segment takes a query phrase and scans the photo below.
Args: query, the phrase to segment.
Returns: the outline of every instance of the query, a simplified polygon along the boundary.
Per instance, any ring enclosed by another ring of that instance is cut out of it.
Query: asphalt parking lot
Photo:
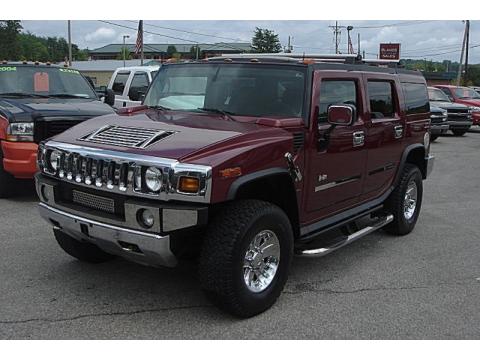
[[[200,291],[196,281],[194,264],[186,264],[176,269],[154,269],[120,260],[98,265],[84,264],[68,256],[57,246],[50,227],[38,216],[33,184],[25,183],[22,196],[7,200],[0,200],[0,339],[27,339],[194,338],[218,338],[255,339],[284,338],[298,339],[353,338],[480,339],[480,227],[478,217],[480,210],[480,133],[470,133],[462,138],[441,137],[431,147],[437,158],[432,176],[424,185],[424,201],[419,221],[413,234],[400,238],[390,236],[380,231],[326,257],[318,259],[296,258],[286,287],[275,307],[253,319],[239,320],[221,312],[209,304]]]

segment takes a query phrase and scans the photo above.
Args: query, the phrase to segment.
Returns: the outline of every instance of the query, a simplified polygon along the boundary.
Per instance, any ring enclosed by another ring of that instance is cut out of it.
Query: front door
[[[306,210],[309,215],[310,220],[317,220],[354,205],[362,191],[366,161],[366,154],[365,141],[366,131],[364,119],[365,106],[361,79],[361,75],[349,71],[342,74],[328,75],[323,72],[314,74],[314,87],[312,103],[314,109],[312,122],[317,138],[314,145],[310,146],[308,160],[308,176],[305,194]],[[352,125],[332,127],[327,121],[327,114],[329,106],[343,104],[355,105],[356,111]]]

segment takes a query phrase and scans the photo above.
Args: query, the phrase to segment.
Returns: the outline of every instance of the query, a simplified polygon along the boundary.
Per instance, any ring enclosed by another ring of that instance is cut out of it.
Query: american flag
[[[135,54],[137,54],[138,55],[141,51],[143,47],[143,20],[139,20],[139,23],[137,37],[135,50]]]

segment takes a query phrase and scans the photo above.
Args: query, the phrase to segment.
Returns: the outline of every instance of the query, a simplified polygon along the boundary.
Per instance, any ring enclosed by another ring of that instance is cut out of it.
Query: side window
[[[394,104],[394,100],[393,83],[386,81],[368,81],[368,92],[370,105],[371,115],[373,119],[390,118],[394,117],[395,109]]]
[[[113,83],[112,88],[115,94],[120,95],[122,95],[126,84],[130,74],[130,72],[118,72],[116,76]]]
[[[133,77],[130,87],[131,88],[141,88],[145,89],[148,87],[149,83],[148,77],[146,73],[142,72],[137,72]]]
[[[327,122],[328,109],[330,105],[347,104],[357,106],[357,91],[356,82],[352,80],[322,80],[320,87],[319,114],[318,122]]]
[[[403,83],[402,85],[405,97],[406,103],[406,107],[407,115],[425,113],[430,111],[428,95],[426,86],[424,84],[408,83]]]

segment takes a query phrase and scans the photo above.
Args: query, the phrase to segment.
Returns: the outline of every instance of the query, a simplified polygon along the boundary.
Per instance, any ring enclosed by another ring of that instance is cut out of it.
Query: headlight
[[[480,112],[480,107],[473,106],[468,108],[471,110],[469,111],[474,112]]]
[[[162,172],[158,169],[154,167],[150,167],[146,169],[145,174],[145,184],[148,189],[149,190],[153,192],[157,192],[161,189],[162,183]]]
[[[23,122],[21,123],[12,123],[8,126],[7,131],[7,140],[12,141],[20,141],[33,142],[34,128],[34,122]]]
[[[448,112],[445,110],[443,110],[442,113],[442,115],[446,117],[447,115],[448,117]]]
[[[51,169],[51,170],[56,171],[58,167],[58,162],[61,156],[61,152],[57,150],[54,150],[50,153],[48,162]]]

